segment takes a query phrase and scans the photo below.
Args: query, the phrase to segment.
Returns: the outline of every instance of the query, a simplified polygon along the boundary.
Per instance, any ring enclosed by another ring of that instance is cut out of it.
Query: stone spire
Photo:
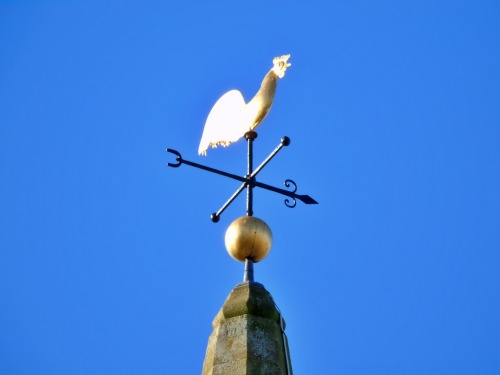
[[[202,375],[292,375],[292,371],[287,339],[284,332],[285,323],[271,296],[262,284],[250,281],[246,281],[237,285],[231,292],[213,321],[213,331],[209,339],[203,368]]]

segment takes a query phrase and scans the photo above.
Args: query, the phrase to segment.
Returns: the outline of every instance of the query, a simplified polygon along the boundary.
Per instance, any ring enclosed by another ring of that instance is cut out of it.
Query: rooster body
[[[236,90],[232,90],[223,95],[216,103],[210,112],[205,125],[201,141],[199,147],[199,155],[206,155],[207,150],[210,146],[215,148],[220,145],[227,146],[243,137],[246,132],[253,130],[260,125],[267,115],[273,103],[277,85],[278,77],[283,79],[286,69],[292,65],[286,62],[291,55],[286,55],[277,57],[273,60],[274,67],[265,75],[260,88],[256,95],[247,103],[245,101],[240,91]]]

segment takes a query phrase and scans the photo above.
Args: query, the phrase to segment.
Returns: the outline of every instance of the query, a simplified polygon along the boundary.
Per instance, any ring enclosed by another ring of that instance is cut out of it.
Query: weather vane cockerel
[[[254,97],[247,103],[245,101],[241,92],[237,90],[232,90],[224,94],[216,103],[211,110],[206,121],[198,152],[201,155],[205,155],[210,146],[214,148],[220,145],[227,146],[243,137],[246,132],[253,130],[265,119],[273,103],[277,85],[278,78],[283,78],[287,68],[292,65],[288,62],[290,54],[273,58],[273,66],[263,79],[260,89]]]

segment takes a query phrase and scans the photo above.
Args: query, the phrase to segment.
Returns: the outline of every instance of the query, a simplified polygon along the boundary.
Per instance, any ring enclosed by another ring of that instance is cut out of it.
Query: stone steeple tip
[[[291,365],[287,338],[284,332],[285,323],[272,297],[262,284],[249,281],[239,284],[233,289],[213,321],[213,331],[209,339],[203,368],[202,375],[293,375]]]

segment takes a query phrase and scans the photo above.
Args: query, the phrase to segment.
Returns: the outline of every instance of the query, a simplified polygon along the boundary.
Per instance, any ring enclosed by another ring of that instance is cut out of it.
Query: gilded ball
[[[243,216],[232,222],[228,228],[225,235],[225,242],[226,248],[230,256],[236,260],[243,262],[248,258],[252,259],[255,263],[264,259],[269,253],[272,243],[272,233],[268,225],[260,219],[250,216]]]

